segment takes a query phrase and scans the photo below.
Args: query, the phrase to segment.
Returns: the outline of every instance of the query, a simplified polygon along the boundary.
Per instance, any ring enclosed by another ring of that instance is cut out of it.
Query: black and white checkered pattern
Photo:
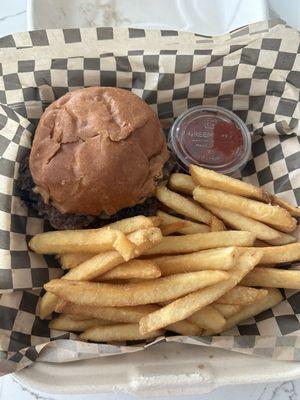
[[[253,134],[252,158],[241,173],[241,179],[260,185],[271,192],[277,193],[295,204],[300,204],[300,150],[297,127],[300,116],[300,42],[298,33],[281,21],[269,21],[246,26],[221,37],[211,38],[185,32],[123,28],[102,28],[43,30],[11,35],[0,39],[0,294],[21,289],[38,289],[47,281],[61,273],[52,259],[29,252],[27,244],[31,236],[46,229],[44,221],[32,214],[21,202],[16,185],[20,160],[29,152],[34,129],[44,109],[53,101],[69,91],[88,86],[117,86],[131,90],[142,98],[157,112],[164,127],[168,128],[177,116],[188,108],[198,104],[219,105],[232,110],[246,122]],[[242,324],[228,335],[208,339],[198,338],[197,343],[217,346],[255,354],[258,350],[271,357],[280,359],[300,360],[300,353],[297,347],[300,329],[298,303],[299,294],[292,294],[280,305]],[[3,294],[0,303],[0,331],[4,339],[2,347],[6,364],[2,369],[7,372],[24,366],[35,360],[42,347],[58,335],[49,331],[46,323],[40,321],[35,315],[38,293],[30,291]],[[67,353],[86,358],[90,348],[93,356],[141,348],[88,345],[68,340],[58,341],[56,347],[60,349],[51,360],[67,361]],[[196,341],[190,338],[172,339],[167,340]],[[72,352],[63,352],[64,347]]]

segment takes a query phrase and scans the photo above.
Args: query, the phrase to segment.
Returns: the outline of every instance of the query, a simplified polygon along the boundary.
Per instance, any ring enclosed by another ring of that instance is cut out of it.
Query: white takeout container
[[[88,394],[97,393],[120,392],[143,396],[171,396],[207,393],[220,386],[234,384],[269,382],[292,380],[300,377],[300,363],[287,361],[271,361],[270,359],[254,357],[219,349],[174,343],[160,343],[143,351],[121,355],[60,364],[43,362],[37,362],[30,367],[14,374],[14,378],[23,386],[43,392],[54,394]]]
[[[83,394],[117,392],[122,392],[144,396],[169,396],[206,393],[222,385],[265,382],[296,379],[300,377],[300,363],[284,361],[273,361],[269,359],[255,357],[214,348],[171,343],[160,343],[143,351],[115,356],[59,364],[44,362],[37,362],[19,372],[13,374],[15,380],[25,387],[36,389],[40,392],[56,394]],[[30,29],[59,27],[85,26],[83,17],[78,19],[78,7],[84,0],[28,0],[28,20]],[[173,0],[178,5],[172,8],[168,7],[168,21],[159,20],[160,26],[198,32],[204,34],[214,34],[268,17],[264,0],[257,0],[255,4],[261,3],[260,8],[251,5],[252,14],[241,20],[237,15],[234,20],[230,19],[227,11],[227,20],[218,23],[217,32],[211,28],[204,32],[203,24],[198,18],[201,12],[196,13],[193,21],[182,18],[181,7],[186,0]],[[144,11],[139,16],[137,7],[132,7],[131,19],[130,24],[134,26],[153,27],[157,28],[157,24],[151,23],[152,14]],[[205,15],[204,23],[210,18],[215,18],[214,11],[216,0],[205,4],[211,3],[211,12]],[[100,14],[95,19],[97,25],[106,25]],[[64,12],[59,15],[54,15],[60,5],[64,7]],[[128,25],[128,19],[124,17],[119,25]],[[228,25],[226,21],[235,21],[236,26]],[[142,14],[144,20],[140,23],[136,22]],[[128,4],[128,0],[118,0],[117,5],[122,2]],[[151,2],[151,7],[154,14],[156,9]],[[195,24],[202,25],[201,29],[196,29]],[[195,8],[195,1],[188,0],[192,2]],[[228,7],[223,3],[224,10]],[[160,12],[160,17],[166,14]],[[85,3],[98,3],[94,1]]]
[[[28,0],[27,24],[30,30],[50,28],[67,28],[101,26],[127,26],[139,28],[173,29],[199,33],[205,35],[220,35],[245,25],[269,18],[267,0],[251,0],[251,13],[249,13],[249,0],[243,0],[196,0],[104,0],[100,2],[96,0]]]

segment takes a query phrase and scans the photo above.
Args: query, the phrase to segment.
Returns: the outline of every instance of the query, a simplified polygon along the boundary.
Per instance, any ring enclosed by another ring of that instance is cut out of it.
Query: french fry
[[[284,246],[264,247],[262,248],[263,252],[263,256],[262,258],[261,263],[266,264],[270,264],[287,263],[296,261],[300,259],[300,242],[296,243],[290,244]]]
[[[154,219],[150,217],[147,217],[143,215],[139,215],[137,216],[123,219],[110,224],[106,226],[108,226],[112,229],[118,230],[126,234],[132,233],[133,232],[137,230],[144,229],[152,227],[155,227],[159,225],[160,220],[156,218]]]
[[[206,224],[210,225],[211,223],[212,216],[210,212],[206,210],[196,203],[175,192],[172,191],[163,186],[157,187],[156,194],[157,198],[164,204],[175,211],[187,217],[197,221],[203,222]]]
[[[271,194],[256,186],[210,170],[204,168],[191,165],[190,170],[193,182],[197,185],[203,186],[209,188],[216,189],[246,197],[252,198],[261,201],[278,205],[288,211],[293,217],[300,217],[300,208],[292,206],[292,205],[283,199],[275,195]],[[176,178],[179,180],[178,187],[174,186],[173,189],[180,191],[181,183],[180,178]],[[192,186],[191,182],[185,186],[191,190]],[[187,190],[185,193],[190,194]]]
[[[56,318],[49,322],[49,328],[58,330],[67,331],[84,331],[87,329],[98,326],[102,326],[111,324],[111,322],[98,319],[78,320],[74,320],[69,317],[70,316],[64,315],[60,315],[60,316]]]
[[[125,261],[127,261],[135,257],[136,255],[137,250],[135,245],[128,239],[124,233],[120,232],[121,233],[118,233],[115,241],[113,245],[113,248],[118,251]]]
[[[160,227],[163,236],[167,236],[173,233],[178,232],[188,226],[188,220],[186,223],[183,219],[182,221],[178,221],[167,224],[164,225]]]
[[[81,315],[69,314],[64,314],[67,316],[71,319],[75,321],[82,321],[92,319],[88,316]]]
[[[111,250],[97,255],[72,269],[62,277],[62,279],[81,280],[89,280],[94,279],[120,264],[124,262],[123,258],[116,250]],[[136,246],[136,255],[140,254],[148,248],[154,245],[160,241],[162,237],[161,232],[158,228],[153,227],[153,228],[142,229],[134,232],[128,235],[129,240]],[[42,320],[54,311],[57,300],[56,296],[50,293],[45,293],[45,294],[40,301],[39,306],[39,315]]]
[[[249,246],[253,245],[255,239],[255,235],[249,232],[243,231],[223,231],[217,232],[202,233],[190,235],[164,237],[159,244],[144,252],[145,255],[176,254],[189,253],[207,249],[232,246]]]
[[[54,295],[54,294],[47,292],[46,292],[42,298],[41,297],[39,302],[38,309],[38,314],[41,320],[42,319],[43,320],[53,312],[56,306],[57,302],[57,296]]]
[[[217,330],[222,329],[226,322],[224,318],[219,311],[211,306],[208,305],[200,310],[191,315],[188,319],[188,321],[190,321],[199,327],[204,329],[208,329]]]
[[[198,185],[208,188],[221,190],[227,192],[237,195],[254,199],[265,202],[269,202],[270,198],[267,192],[260,188],[256,186],[222,174],[216,172],[211,170],[196,166],[197,165],[191,165],[189,167],[193,182]]]
[[[247,306],[243,307],[239,312],[228,318],[222,330],[222,331],[226,331],[232,327],[247,319],[252,317],[266,310],[275,306],[283,300],[283,298],[279,290],[271,288],[267,288],[269,294],[256,302]],[[208,336],[213,334],[220,333],[220,331],[209,331],[204,331],[202,336]]]
[[[225,320],[224,318],[214,307],[210,306],[206,306],[201,309],[193,314],[187,319],[183,321],[178,321],[178,322],[182,322],[186,321],[190,322],[202,329],[222,329],[223,325],[225,324]],[[166,305],[171,303],[171,301],[167,302],[160,303],[161,306],[166,306]],[[176,322],[175,322],[176,325],[178,323]]]
[[[157,278],[161,276],[161,272],[158,266],[151,260],[131,260],[114,268],[99,277],[96,278],[95,281],[99,281],[116,280],[114,279],[121,280],[134,278],[143,279],[153,279]]]
[[[207,225],[194,222],[187,220],[182,219],[166,213],[162,211],[158,210],[157,212],[157,216],[161,217],[162,222],[161,227],[162,227],[173,222],[178,222],[183,221],[186,223],[186,227],[180,229],[179,228],[177,232],[183,234],[190,234],[201,233],[210,232],[211,228]]]
[[[71,252],[74,253],[80,253],[84,252],[89,253],[98,253],[113,249],[115,244],[117,250],[122,254],[122,250],[123,246],[130,246],[130,242],[124,237],[124,234],[128,234],[138,230],[152,228],[159,220],[159,218],[154,217],[157,221],[141,215],[135,217],[127,218],[108,225],[102,228],[97,229],[71,230],[47,232],[39,234],[34,236],[29,243],[30,248],[37,253],[44,254],[59,254]],[[128,254],[126,250],[124,254]]]
[[[217,216],[212,216],[211,225],[211,232],[224,231],[226,230],[226,228],[223,222],[217,218],[215,217]]]
[[[271,244],[273,246],[280,246],[296,242],[297,240],[295,236],[291,235],[281,232],[280,233],[280,238],[278,239],[270,240],[269,239],[268,244]]]
[[[139,324],[117,324],[119,325],[97,327],[88,329],[80,335],[80,338],[86,340],[97,342],[116,342],[121,341],[140,340],[153,338],[164,335],[164,331],[161,330],[145,334],[141,334],[139,331]]]
[[[252,271],[242,280],[242,284],[248,286],[265,286],[277,288],[294,289],[300,289],[300,271],[294,270],[286,270],[274,268],[261,268],[257,267]]]
[[[67,253],[65,254],[61,254],[56,257],[59,259],[60,264],[63,269],[71,269],[77,266],[91,258],[97,254],[89,253]]]
[[[195,185],[190,175],[185,174],[181,173],[174,173],[170,176],[168,184],[171,189],[177,192],[183,193],[188,195],[192,195]]]
[[[199,186],[194,189],[193,198],[203,204],[218,207],[221,203],[223,209],[234,210],[235,212],[265,223],[277,228],[280,230],[287,232],[293,231],[296,227],[296,220],[290,216],[290,214],[286,210],[279,207],[263,203],[240,196],[213,189],[204,188]]]
[[[257,289],[250,287],[236,286],[221,297],[216,302],[221,304],[240,305],[246,305],[251,304],[260,299],[264,297],[268,294],[267,290],[261,289]]]
[[[204,250],[188,254],[171,256],[164,256],[152,259],[160,268],[162,276],[166,276],[179,273],[196,271],[201,270],[228,270],[234,267],[240,253],[236,247],[225,247],[216,249]]]
[[[134,283],[119,285],[105,283],[77,281],[71,281],[64,279],[54,279],[44,285],[45,289],[50,292],[65,300],[76,304],[85,305],[118,307],[139,305],[155,303],[171,300],[204,287],[209,286],[222,281],[228,279],[229,274],[223,271],[200,271],[182,274],[179,274],[138,283]]]
[[[292,205],[283,199],[275,195],[270,195],[272,204],[278,205],[283,208],[287,210],[292,216],[296,217],[300,217],[300,208],[292,206]]]
[[[93,318],[99,319],[103,319],[118,323],[134,323],[139,322],[140,319],[151,312],[155,311],[160,308],[156,305],[147,305],[123,307],[108,307],[88,306],[84,306],[72,303],[65,302],[65,301],[60,299],[58,302],[55,311],[62,313],[66,313],[70,314],[70,318],[73,318],[77,316],[84,316],[90,319]]]
[[[221,304],[217,303],[213,303],[211,306],[221,313],[221,315],[226,319],[230,318],[232,316],[241,310],[242,306],[237,305]]]
[[[268,226],[263,223],[229,210],[221,209],[217,207],[211,206],[206,206],[208,210],[221,219],[228,225],[234,228],[239,230],[248,231],[254,233],[258,239],[265,241],[269,243],[278,245],[291,243],[296,241],[296,238],[290,235],[285,234],[274,229]]]
[[[166,331],[167,330],[186,336],[197,336],[201,335],[202,331],[202,329],[200,328],[195,324],[189,321],[185,320],[186,321],[179,321],[170,325],[166,327]]]
[[[116,248],[121,253],[125,245],[125,254],[127,254],[129,245],[130,251],[132,251],[132,245],[121,231],[114,230],[109,227],[104,228],[97,229],[75,230],[53,231],[41,233],[36,235],[30,240],[29,245],[30,248],[37,253],[42,254],[60,254],[69,252],[76,253],[74,252],[98,253]]]
[[[91,280],[96,278],[124,262],[124,260],[117,251],[112,250],[98,254],[76,267],[70,270],[62,279],[77,280]],[[129,240],[136,246],[135,256],[139,256],[148,248],[152,247],[155,243],[159,243],[162,238],[160,229],[153,227],[136,231],[128,235]]]
[[[248,272],[258,264],[262,256],[262,252],[256,249],[251,251],[248,251],[241,255],[236,264],[235,268],[230,271],[229,278],[225,281],[200,290],[196,291],[174,301],[158,310],[151,313],[146,316],[141,318],[140,323],[140,331],[143,333],[150,332],[157,329],[157,327],[163,327],[187,318],[204,307],[214,302],[219,298],[238,284]]]

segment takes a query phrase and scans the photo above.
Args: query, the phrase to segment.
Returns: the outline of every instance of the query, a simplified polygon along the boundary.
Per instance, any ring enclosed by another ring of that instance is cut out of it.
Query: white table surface
[[[300,399],[300,379],[295,381],[273,383],[265,384],[245,385],[229,386],[217,389],[211,393],[197,396],[183,397],[178,397],[178,400],[190,399],[191,400],[241,400],[295,400]],[[127,400],[135,398],[127,395],[114,394],[90,395],[54,395],[36,392],[33,388],[30,390],[24,388],[18,383],[14,381],[13,377],[8,375],[0,379],[0,400],[10,400],[14,399],[19,400],[87,400]],[[2,0],[0,10],[0,37],[13,32],[26,30],[27,26],[26,19],[26,0],[10,0],[8,1]]]

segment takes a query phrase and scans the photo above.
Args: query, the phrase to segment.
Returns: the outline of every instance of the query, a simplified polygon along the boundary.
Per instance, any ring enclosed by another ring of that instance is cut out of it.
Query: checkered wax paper
[[[0,371],[7,373],[25,367],[38,358],[49,361],[64,361],[102,356],[139,350],[151,344],[140,343],[118,346],[79,342],[75,334],[49,330],[47,321],[41,321],[36,315],[36,308],[40,295],[40,289],[46,281],[61,274],[53,258],[34,254],[27,247],[28,240],[35,234],[48,229],[46,223],[24,205],[20,199],[16,182],[20,162],[29,152],[35,127],[44,109],[53,101],[69,91],[88,86],[116,86],[131,90],[145,100],[157,113],[164,127],[168,128],[177,116],[188,108],[197,105],[218,105],[232,110],[244,120],[253,134],[252,157],[240,175],[243,180],[259,185],[271,192],[277,193],[294,204],[300,204],[300,155],[299,134],[300,44],[299,33],[279,20],[249,25],[222,36],[212,38],[190,33],[165,30],[151,30],[124,28],[95,28],[51,30],[18,33],[0,39],[0,293],[0,364]],[[224,335],[210,338],[169,337],[157,339],[220,347],[250,354],[259,354],[275,359],[300,360],[300,294],[286,290],[283,303],[243,323]]]

